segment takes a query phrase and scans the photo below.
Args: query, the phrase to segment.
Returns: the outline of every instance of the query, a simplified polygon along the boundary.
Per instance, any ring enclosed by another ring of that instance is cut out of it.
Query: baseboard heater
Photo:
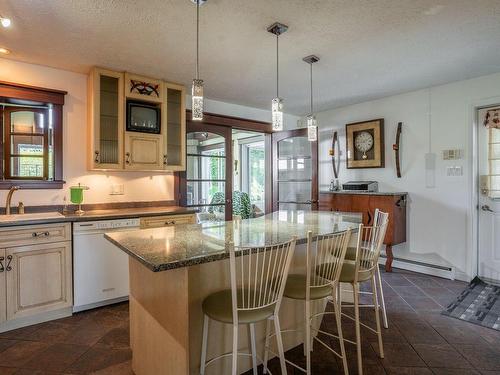
[[[442,266],[424,262],[394,257],[392,265],[393,267],[407,270],[439,277],[446,278],[451,280],[455,280],[455,268],[451,266]],[[379,260],[379,264],[385,264],[386,256],[383,254],[381,254]]]

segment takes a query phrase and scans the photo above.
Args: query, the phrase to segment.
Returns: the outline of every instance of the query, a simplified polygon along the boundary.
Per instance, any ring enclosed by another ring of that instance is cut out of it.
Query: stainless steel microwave
[[[136,101],[127,101],[127,113],[126,130],[129,131],[146,133],[159,134],[161,133],[161,110],[159,105],[152,104]]]

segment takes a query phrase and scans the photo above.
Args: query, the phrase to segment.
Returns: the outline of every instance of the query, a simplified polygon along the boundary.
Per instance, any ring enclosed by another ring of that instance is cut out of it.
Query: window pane
[[[258,207],[261,211],[265,211],[265,157],[264,144],[263,144],[249,146],[248,151],[248,158],[249,178],[248,178],[250,202]]]
[[[200,207],[199,212],[196,213],[197,221],[199,223],[203,223],[216,222],[225,221],[225,206],[203,206],[205,207]],[[204,229],[204,234],[207,234]]]
[[[225,139],[221,136],[213,133],[205,132],[191,132],[187,134],[187,153],[190,154],[217,156],[225,156]]]
[[[219,179],[221,180],[225,179],[225,158],[213,157],[189,156],[187,158],[187,180],[198,179],[216,180]]]
[[[498,144],[490,144],[490,150],[489,159],[496,159],[496,160],[500,159],[500,143]]]
[[[283,140],[278,143],[278,158],[285,158],[301,156],[311,157],[311,144],[306,137],[292,137]]]
[[[279,202],[300,202],[302,203],[311,200],[311,182],[278,182],[279,198]]]
[[[225,182],[201,182],[187,181],[186,191],[187,205],[195,205],[218,204],[225,204]]]
[[[11,157],[11,177],[22,177],[43,178],[43,158],[37,157],[22,156],[20,157]]]
[[[26,136],[13,135],[11,138],[11,154],[16,155],[43,155],[43,147],[44,141],[43,136]]]
[[[297,158],[299,159],[284,159],[278,161],[278,180],[310,180],[312,177],[312,163],[311,159]]]
[[[16,133],[41,134],[43,134],[44,126],[44,114],[30,111],[15,111],[10,114],[11,126],[11,132]]]
[[[305,204],[285,203],[279,203],[279,209],[282,210],[301,210],[310,211],[311,209],[311,205],[309,204]]]

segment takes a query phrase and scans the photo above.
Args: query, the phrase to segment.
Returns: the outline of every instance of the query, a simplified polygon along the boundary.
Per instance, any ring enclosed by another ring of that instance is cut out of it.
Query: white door
[[[479,201],[478,256],[478,276],[491,281],[500,281],[500,123],[496,123],[496,119],[500,122],[500,106],[497,106],[478,110],[478,149],[479,189]],[[499,128],[487,128],[484,123],[489,110],[489,124],[494,124],[499,126]],[[499,108],[499,112],[491,111],[495,108]],[[498,117],[494,118],[496,112]]]

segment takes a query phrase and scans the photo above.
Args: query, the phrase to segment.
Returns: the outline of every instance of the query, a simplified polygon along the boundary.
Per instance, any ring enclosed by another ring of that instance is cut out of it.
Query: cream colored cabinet
[[[90,123],[88,127],[89,133],[89,169],[123,169],[123,146],[124,112],[124,74],[120,73],[98,68],[94,68],[89,77],[89,115]]]
[[[163,140],[161,134],[150,134],[134,132],[126,132],[125,137],[125,169],[132,170],[162,170],[164,165],[163,148]]]
[[[192,224],[196,223],[196,219],[195,214],[189,214],[185,215],[167,215],[141,218],[140,222],[140,226],[142,229],[149,228],[155,228],[175,225],[184,224]]]
[[[6,269],[5,273],[7,293],[7,320],[25,317],[40,313],[56,310],[72,306],[71,243],[67,242],[52,243],[15,247],[6,249]]]
[[[185,170],[186,149],[185,106],[185,88],[184,86],[167,83],[165,84],[166,100],[164,106],[165,120],[162,122],[167,126],[164,126],[164,152],[165,158],[164,170],[178,171]]]
[[[0,332],[53,319],[71,315],[72,297],[72,262],[71,223],[57,223],[55,224],[31,225],[0,228]]]

